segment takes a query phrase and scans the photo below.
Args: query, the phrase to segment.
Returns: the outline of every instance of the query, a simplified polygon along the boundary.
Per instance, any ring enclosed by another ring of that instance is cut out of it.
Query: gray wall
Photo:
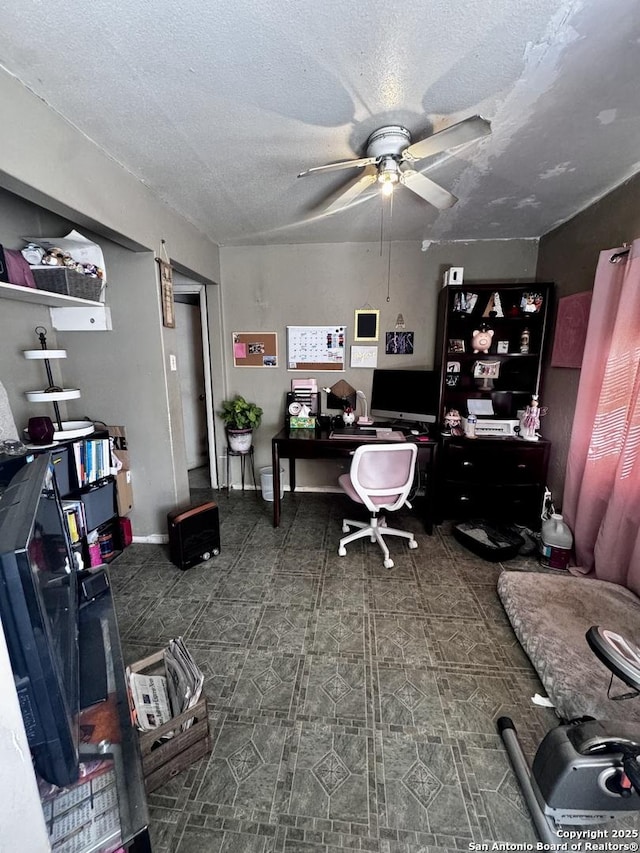
[[[437,299],[444,270],[451,266],[464,266],[466,281],[534,280],[538,242],[529,240],[434,243],[424,253],[418,242],[394,242],[391,251],[391,274],[388,280],[388,244],[384,245],[381,257],[379,244],[317,244],[224,248],[220,250],[227,394],[240,393],[264,408],[263,424],[255,437],[257,467],[270,465],[270,439],[283,425],[285,392],[290,389],[291,377],[306,377],[305,373],[286,371],[286,326],[343,323],[347,326],[347,348],[353,340],[354,310],[366,306],[381,309],[378,363],[379,367],[433,366]],[[277,369],[234,368],[231,347],[232,331],[277,331],[280,363]],[[334,487],[342,464],[324,461],[300,462],[297,467],[297,482],[300,488]],[[415,354],[411,356],[388,356],[384,354],[384,331],[393,331],[398,313],[403,314],[407,330],[415,331]],[[372,369],[349,369],[342,373],[312,373],[322,387],[342,378],[370,396]],[[234,470],[234,482],[238,483],[239,473]]]
[[[132,518],[136,537],[154,536],[166,530],[165,511],[189,500],[178,374],[168,371],[168,355],[175,350],[175,330],[163,328],[158,296],[157,271],[153,258],[164,240],[175,269],[206,285],[219,281],[218,247],[160,200],[149,189],[0,68],[0,96],[7,113],[21,118],[12,124],[12,133],[0,135],[0,186],[12,191],[0,194],[0,243],[10,248],[21,248],[23,236],[63,236],[73,226],[90,237],[92,228],[105,252],[109,276],[108,299],[115,320],[113,333],[67,333],[60,338],[69,351],[63,374],[66,386],[73,384],[82,390],[82,400],[62,413],[69,416],[80,413],[124,423],[131,439],[135,508]],[[0,304],[0,376],[5,384],[17,423],[23,426],[30,415],[49,413],[46,407],[28,407],[23,392],[43,383],[36,369],[22,359],[21,350],[38,344],[32,329],[39,324],[52,328],[47,308],[3,299]],[[217,295],[210,300],[212,325],[219,324]],[[56,344],[55,333],[49,334],[50,347]]]
[[[52,405],[27,403],[24,391],[46,387],[46,376],[42,362],[24,360],[22,350],[39,346],[34,330],[38,324],[48,329],[48,348],[66,348],[68,359],[52,363],[55,380],[81,391],[81,399],[60,406],[62,415],[72,420],[84,418],[125,425],[129,442],[134,493],[133,530],[137,538],[165,533],[167,511],[189,501],[189,494],[178,373],[168,371],[168,352],[175,352],[175,330],[162,328],[157,265],[151,252],[133,252],[85,229],[83,233],[98,240],[103,250],[108,273],[107,300],[112,312],[113,332],[54,332],[47,307],[5,299],[0,299],[0,379],[5,386],[17,426],[22,429],[32,415],[53,415]],[[68,233],[70,223],[6,191],[0,190],[0,242],[9,249],[23,246],[22,236],[56,236]]]
[[[616,247],[640,237],[640,209],[637,204],[640,191],[640,175],[622,185],[563,225],[543,237],[540,242],[537,272],[538,280],[554,281],[556,285],[556,298],[592,289],[594,277],[600,251]],[[549,483],[557,509],[561,506],[567,458],[580,373],[578,369],[554,368],[549,366],[554,330],[552,327],[550,343],[544,375],[542,404],[550,408],[542,423],[543,434],[552,441]]]

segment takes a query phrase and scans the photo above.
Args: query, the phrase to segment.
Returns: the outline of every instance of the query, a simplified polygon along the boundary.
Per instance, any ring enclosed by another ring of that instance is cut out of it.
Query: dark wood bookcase
[[[549,283],[524,284],[482,283],[442,288],[439,299],[438,333],[436,347],[436,367],[441,371],[441,417],[447,409],[456,408],[464,418],[468,415],[468,399],[491,400],[496,418],[516,419],[518,410],[524,409],[533,394],[539,392],[542,360],[553,288]],[[474,352],[473,332],[482,329],[483,324],[487,327],[490,344],[487,352]]]
[[[553,295],[553,285],[546,283],[525,284],[473,283],[442,289],[439,299],[439,314],[436,350],[436,367],[440,373],[440,415],[455,408],[463,418],[469,414],[469,400],[490,401],[494,419],[515,421],[531,399],[532,394],[540,393],[542,362]],[[441,435],[437,467],[438,520],[475,518],[518,523],[537,529],[539,525],[550,450],[549,441],[527,441],[514,435],[468,438],[461,436]],[[474,351],[474,333],[482,329],[486,327],[485,345],[489,352]]]

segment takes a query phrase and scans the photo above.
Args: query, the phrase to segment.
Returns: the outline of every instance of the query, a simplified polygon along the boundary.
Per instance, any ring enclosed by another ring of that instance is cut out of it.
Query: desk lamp
[[[357,420],[358,425],[369,425],[373,424],[373,419],[368,416],[368,409],[367,402],[365,394],[360,390],[356,390],[356,397],[361,400],[362,405],[363,413]]]

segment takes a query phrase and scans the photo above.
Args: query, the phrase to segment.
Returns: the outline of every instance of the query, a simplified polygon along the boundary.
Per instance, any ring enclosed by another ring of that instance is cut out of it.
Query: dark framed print
[[[170,328],[175,328],[175,315],[173,291],[172,270],[171,264],[160,258],[156,258],[159,267],[163,326]]]

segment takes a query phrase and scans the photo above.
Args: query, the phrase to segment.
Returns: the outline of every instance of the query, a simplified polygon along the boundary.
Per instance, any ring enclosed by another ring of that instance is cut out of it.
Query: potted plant
[[[249,403],[240,395],[236,395],[233,399],[223,401],[220,414],[225,424],[229,446],[233,452],[246,453],[252,445],[252,432],[260,426],[263,410],[254,403]]]

